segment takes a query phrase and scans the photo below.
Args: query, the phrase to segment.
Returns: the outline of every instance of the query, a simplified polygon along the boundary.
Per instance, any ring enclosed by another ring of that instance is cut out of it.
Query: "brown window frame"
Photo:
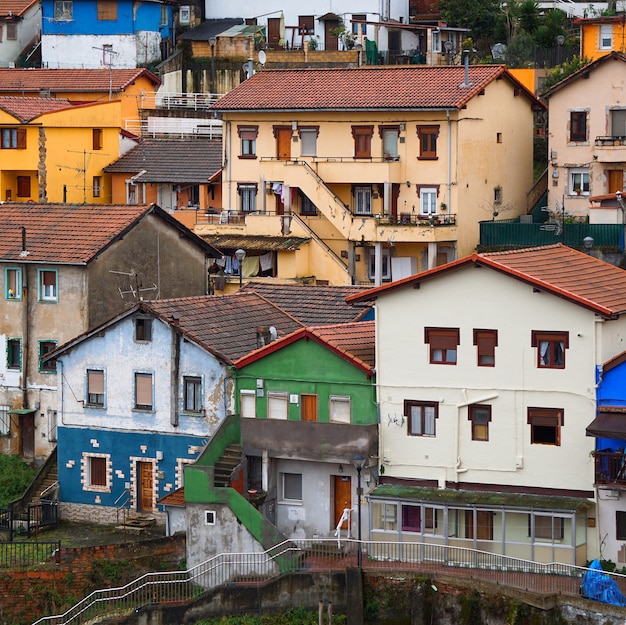
[[[106,457],[89,456],[89,487],[107,487],[107,461]]]
[[[495,349],[498,345],[498,331],[494,329],[473,329],[473,343],[477,348],[477,366],[488,367],[495,367]]]
[[[118,18],[118,2],[115,0],[97,0],[97,21],[116,21]]]
[[[473,404],[468,406],[468,419],[472,424],[472,440],[477,441],[489,441],[489,423],[491,422],[492,414],[492,408],[490,405],[480,404]],[[486,423],[477,423],[482,413],[486,413]],[[485,428],[486,434],[482,436],[481,431],[482,426]]]
[[[588,140],[587,133],[587,111],[570,111],[570,117],[569,140],[571,142],[584,142]]]
[[[298,34],[303,35],[313,35],[315,31],[315,15],[298,15]]]
[[[569,332],[565,331],[543,331],[531,330],[531,346],[537,348],[537,368],[546,369],[566,369],[566,351],[569,347]],[[549,360],[545,361],[541,351],[541,343],[547,343],[549,348]],[[562,362],[559,362],[560,351],[562,355]],[[557,344],[563,345],[557,351]]]
[[[564,423],[564,413],[563,409],[557,408],[548,408],[528,407],[527,412],[527,422],[531,427],[531,444],[558,446],[561,444],[561,429]],[[554,431],[551,437],[548,429],[553,429]]]
[[[425,343],[429,344],[429,360],[430,364],[445,365],[456,365],[458,358],[458,347],[460,344],[460,333],[459,328],[450,328],[426,327],[424,330],[424,339]],[[441,351],[442,355],[441,359],[435,358],[435,351]],[[451,360],[449,352],[454,352],[454,359]],[[451,348],[454,344],[454,349]]]
[[[14,41],[18,39],[18,26],[16,22],[7,22],[6,25],[7,26],[6,33],[6,41]]]
[[[354,159],[372,159],[372,149],[371,151],[372,138],[374,134],[374,125],[353,125],[351,129],[352,135],[354,142]]]
[[[437,142],[440,132],[440,125],[418,125],[416,130],[419,142],[420,153],[417,160],[437,160]]]
[[[93,150],[101,150],[103,147],[103,130],[100,128],[92,128],[92,146]]]
[[[407,435],[418,437],[436,437],[436,424],[438,417],[438,402],[410,400],[404,400],[404,415],[407,421]],[[428,430],[424,408],[432,408],[434,412],[432,424],[432,432]],[[412,408],[420,408],[419,420],[420,418],[419,428],[414,428],[413,420],[418,416],[413,415]]]
[[[257,159],[256,148],[256,141],[258,137],[259,127],[257,126],[243,125],[237,125],[237,131],[240,142],[240,150],[239,159]]]
[[[26,128],[1,128],[0,147],[2,149],[26,149],[27,145],[26,136]],[[5,136],[9,136],[9,141],[5,142]]]

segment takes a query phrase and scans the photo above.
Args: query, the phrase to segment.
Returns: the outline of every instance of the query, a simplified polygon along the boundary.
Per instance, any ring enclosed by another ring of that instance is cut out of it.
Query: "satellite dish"
[[[261,65],[265,65],[266,61],[266,55],[265,51],[261,50],[258,53],[258,61]]]

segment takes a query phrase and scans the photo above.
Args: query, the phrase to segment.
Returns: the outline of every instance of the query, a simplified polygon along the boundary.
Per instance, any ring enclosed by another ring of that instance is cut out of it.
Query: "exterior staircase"
[[[220,457],[214,464],[214,487],[231,487],[230,479],[236,467],[241,463],[242,457],[242,450],[240,444],[230,444],[225,449]]]

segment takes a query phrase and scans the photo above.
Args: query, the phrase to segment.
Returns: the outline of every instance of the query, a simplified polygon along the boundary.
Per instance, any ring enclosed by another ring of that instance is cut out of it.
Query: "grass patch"
[[[0,454],[0,507],[5,508],[12,501],[22,496],[37,474],[37,469],[29,465],[17,455],[12,455]]]

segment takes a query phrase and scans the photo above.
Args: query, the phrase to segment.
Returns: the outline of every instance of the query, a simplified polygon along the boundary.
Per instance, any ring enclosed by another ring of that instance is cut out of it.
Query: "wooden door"
[[[398,215],[398,200],[400,192],[400,185],[397,183],[392,183],[391,207],[391,214],[395,222]]]
[[[277,215],[284,215],[285,211],[285,207],[281,194],[274,194],[275,200],[275,211]]]
[[[267,44],[270,49],[279,49],[280,33],[280,18],[268,18],[267,33]]]
[[[618,191],[622,192],[624,190],[623,177],[623,170],[608,170],[608,193],[613,194]]]
[[[486,511],[477,511],[476,518],[477,527],[476,536],[477,540],[493,540],[493,513]],[[474,539],[474,532],[473,511],[468,509],[465,513],[465,537],[469,539]]]
[[[35,453],[35,413],[33,412],[28,414],[24,414],[20,416],[20,431],[21,435],[20,452],[23,458],[32,458]]]
[[[277,154],[278,160],[291,160],[291,144],[292,132],[291,127],[276,128]]]
[[[318,411],[318,401],[317,395],[304,395],[304,393],[301,397],[301,419],[304,421],[317,421]]]
[[[334,482],[334,492],[335,498],[333,528],[336,528],[343,514],[344,510],[352,508],[352,495],[351,480],[350,476],[337,475],[333,476]],[[342,523],[341,529],[348,529],[347,520]]]
[[[324,48],[326,51],[331,50],[338,50],[338,38],[337,34],[333,34],[332,30],[336,33],[339,26],[339,20],[325,20],[325,44]]]
[[[153,467],[152,463],[146,462],[137,462],[138,496],[137,498],[138,506],[139,511],[152,511],[153,507]]]

